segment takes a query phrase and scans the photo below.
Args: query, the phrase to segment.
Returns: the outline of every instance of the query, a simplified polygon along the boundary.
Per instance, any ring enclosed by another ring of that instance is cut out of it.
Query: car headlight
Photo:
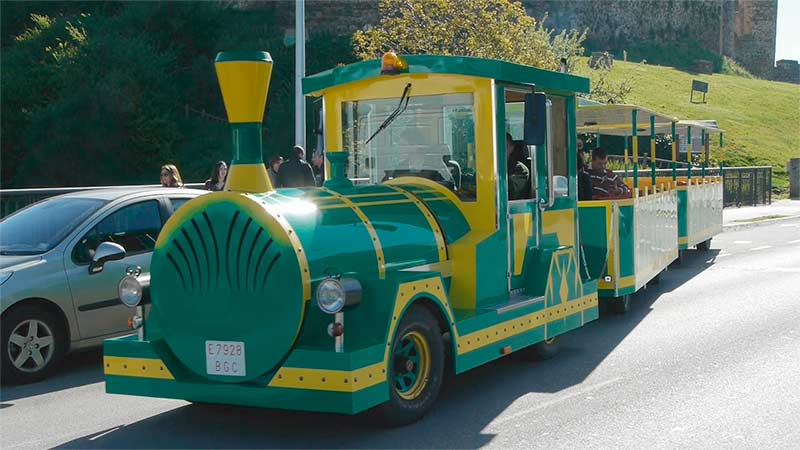
[[[346,306],[352,305],[360,303],[361,297],[361,285],[357,280],[350,278],[329,278],[320,282],[316,291],[316,300],[318,305],[323,312],[330,314],[334,314],[339,312]]]
[[[143,295],[143,290],[141,284],[135,276],[126,276],[119,282],[118,291],[119,297],[123,304],[132,308],[137,306],[141,302]]]
[[[9,272],[0,272],[0,285],[2,285],[10,278],[13,273],[12,271],[7,271]]]

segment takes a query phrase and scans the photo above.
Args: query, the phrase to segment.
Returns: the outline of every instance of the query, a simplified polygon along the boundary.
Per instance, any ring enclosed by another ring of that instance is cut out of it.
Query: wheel
[[[531,355],[535,358],[541,360],[547,360],[551,359],[557,355],[560,349],[560,340],[558,336],[556,336],[531,346]]]
[[[630,309],[630,301],[631,303],[630,293],[621,297],[614,299],[612,305],[613,303],[614,311],[618,314],[626,314]]]
[[[699,251],[707,251],[710,249],[711,243],[711,238],[708,239],[708,240],[701,242],[696,245],[696,249]]]
[[[661,281],[661,277],[663,272],[660,272],[654,276],[648,283],[648,285],[659,285]]]
[[[29,383],[40,380],[49,375],[61,359],[66,349],[64,333],[57,319],[49,312],[41,307],[24,305],[10,310],[2,320],[2,368],[3,382]]]
[[[412,423],[420,419],[430,410],[437,398],[441,389],[445,363],[444,359],[445,351],[437,321],[425,307],[412,307],[406,312],[398,327],[391,348],[387,370],[390,395],[389,401],[380,407],[380,414],[384,423],[390,426],[398,426]]]

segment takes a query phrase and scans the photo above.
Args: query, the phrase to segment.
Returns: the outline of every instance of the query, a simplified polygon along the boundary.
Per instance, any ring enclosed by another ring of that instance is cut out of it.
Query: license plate
[[[245,347],[243,342],[229,341],[206,341],[205,348],[207,370],[207,374],[213,375],[234,376],[246,376],[245,353]]]

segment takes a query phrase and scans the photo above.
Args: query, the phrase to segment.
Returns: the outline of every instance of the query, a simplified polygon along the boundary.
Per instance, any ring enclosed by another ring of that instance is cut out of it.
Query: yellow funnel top
[[[258,193],[272,191],[273,189],[263,162],[261,128],[272,68],[272,60],[267,52],[249,51],[247,52],[222,52],[218,54],[215,63],[218,78],[232,132],[232,146],[233,154],[225,189],[231,191]]]

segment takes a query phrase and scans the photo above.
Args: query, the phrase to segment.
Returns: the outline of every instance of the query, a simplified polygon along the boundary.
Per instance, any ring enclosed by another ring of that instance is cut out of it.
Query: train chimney
[[[269,178],[263,161],[261,129],[272,69],[272,60],[269,53],[258,51],[238,51],[234,52],[220,52],[214,60],[219,83],[232,132],[232,158],[224,190],[253,193],[268,192],[274,190]]]

